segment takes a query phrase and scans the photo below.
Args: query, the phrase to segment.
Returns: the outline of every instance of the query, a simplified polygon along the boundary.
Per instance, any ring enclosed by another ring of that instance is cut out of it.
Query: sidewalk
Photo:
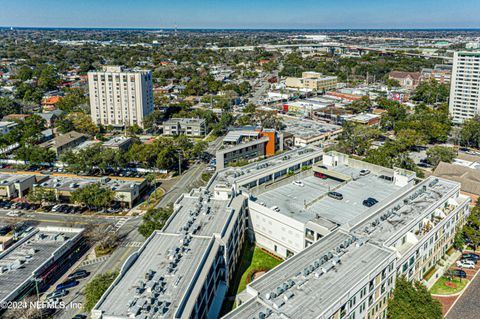
[[[444,263],[444,265],[439,267],[436,272],[432,275],[428,281],[424,281],[424,285],[429,289],[433,286],[438,279],[443,276],[443,275],[456,261],[461,255],[461,252],[455,250],[447,259]]]

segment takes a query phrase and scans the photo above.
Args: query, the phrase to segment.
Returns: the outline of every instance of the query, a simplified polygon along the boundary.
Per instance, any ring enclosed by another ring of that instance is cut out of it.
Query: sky
[[[62,0],[0,0],[0,26],[27,27],[91,27],[120,28],[234,28],[253,29],[257,28],[314,29],[352,29],[371,28],[376,29],[441,28],[480,28],[480,0],[243,0],[237,1],[227,0]]]

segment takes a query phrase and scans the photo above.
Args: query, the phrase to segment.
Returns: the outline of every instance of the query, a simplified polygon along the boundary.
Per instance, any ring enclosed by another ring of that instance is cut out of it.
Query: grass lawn
[[[447,295],[457,293],[464,289],[468,282],[468,279],[462,278],[460,281],[460,278],[456,277],[455,276],[451,283],[448,278],[444,277],[441,277],[433,286],[430,291],[431,294],[443,295]]]
[[[236,270],[232,285],[230,287],[228,294],[230,296],[234,296],[241,292],[246,288],[247,282],[251,282],[253,274],[259,271],[267,271],[273,268],[282,262],[283,260],[267,253],[258,247],[246,241],[244,245],[240,259],[240,263],[237,270]],[[228,301],[227,297],[222,308],[222,313],[224,314],[236,307],[233,301]]]

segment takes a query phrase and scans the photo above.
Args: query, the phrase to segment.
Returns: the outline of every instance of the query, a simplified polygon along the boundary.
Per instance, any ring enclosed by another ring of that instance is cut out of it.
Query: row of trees
[[[206,149],[207,143],[203,141],[199,141],[193,142],[184,135],[173,138],[159,138],[150,144],[143,144],[138,141],[132,144],[127,151],[109,149],[97,144],[87,148],[76,151],[68,150],[61,154],[60,160],[67,165],[69,170],[77,172],[82,171],[87,171],[95,167],[99,169],[104,173],[109,169],[115,169],[120,167],[124,167],[127,163],[136,163],[143,167],[152,168],[152,167],[169,170],[177,171],[181,162],[182,168],[186,168],[189,161],[200,156]]]

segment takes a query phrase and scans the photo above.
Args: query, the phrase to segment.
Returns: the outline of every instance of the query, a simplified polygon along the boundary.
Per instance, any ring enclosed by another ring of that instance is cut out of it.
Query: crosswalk
[[[125,242],[121,244],[124,247],[131,247],[138,248],[142,246],[143,242]]]
[[[89,260],[86,260],[82,262],[81,266],[87,266],[103,262],[107,260],[109,256],[103,256],[101,257]]]
[[[116,222],[114,226],[109,226],[107,229],[108,232],[113,233],[117,232],[129,219],[130,218],[123,217]]]

